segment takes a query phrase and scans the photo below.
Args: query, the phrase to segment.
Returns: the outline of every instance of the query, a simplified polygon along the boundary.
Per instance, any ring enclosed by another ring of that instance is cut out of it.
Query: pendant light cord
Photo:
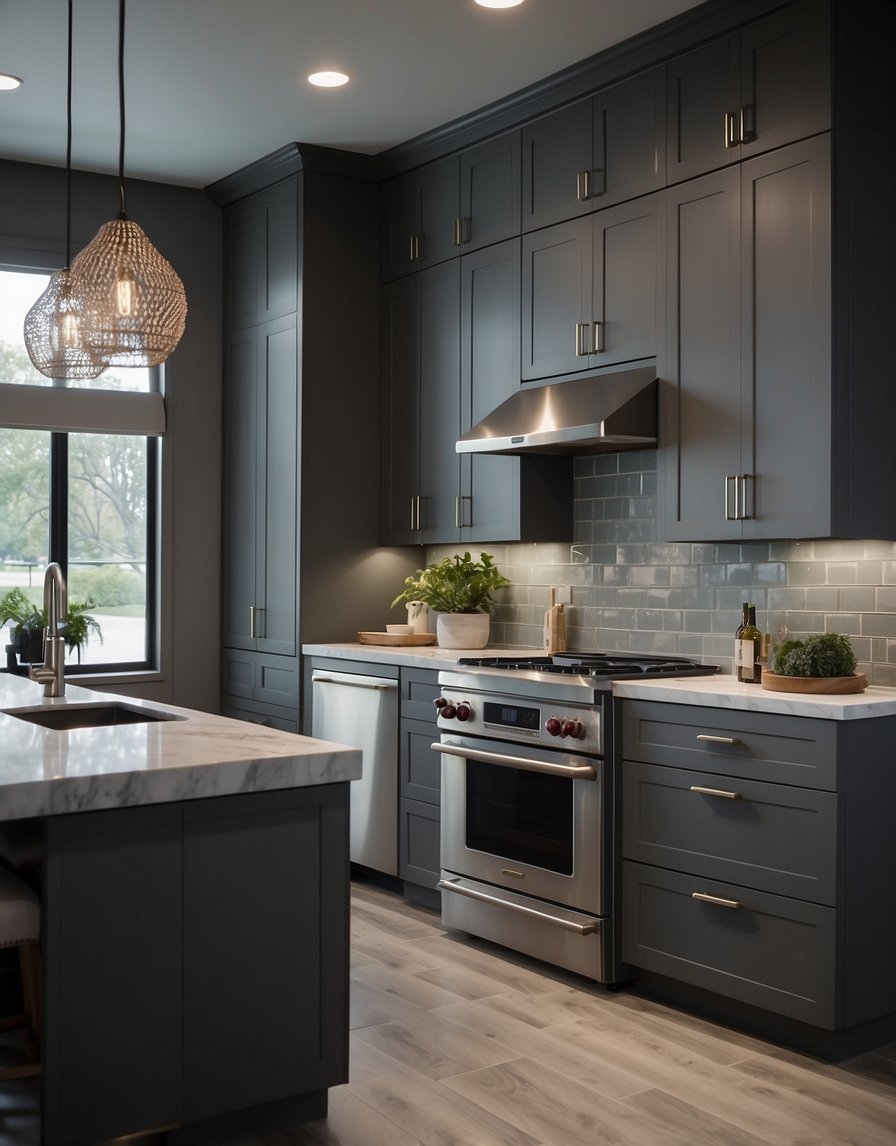
[[[73,0],[68,0],[68,34],[67,57],[67,131],[66,156],[66,229],[65,269],[69,271],[71,256],[71,160],[72,138],[72,70],[73,48]]]
[[[125,205],[124,172],[125,142],[125,94],[124,71],[125,19],[125,10],[126,0],[120,0],[119,7],[119,50],[118,55],[119,85],[120,134],[119,157],[119,170],[120,218],[126,218]]]

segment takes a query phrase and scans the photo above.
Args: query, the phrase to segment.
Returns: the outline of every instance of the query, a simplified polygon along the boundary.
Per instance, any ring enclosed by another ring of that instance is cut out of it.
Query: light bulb
[[[61,323],[61,343],[63,348],[70,350],[80,345],[79,336],[79,326],[77,316],[70,312],[63,315]]]
[[[116,306],[118,314],[123,317],[130,317],[135,313],[136,287],[134,280],[127,277],[117,277],[115,285]]]

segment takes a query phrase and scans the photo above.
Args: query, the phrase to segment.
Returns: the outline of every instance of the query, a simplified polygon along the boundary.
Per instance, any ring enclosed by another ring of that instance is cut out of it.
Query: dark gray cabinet
[[[460,153],[460,215],[456,236],[459,253],[464,254],[507,239],[519,234],[521,218],[521,141],[519,132],[509,132]]]
[[[438,906],[439,898],[436,888],[440,875],[440,755],[430,747],[439,738],[433,701],[439,694],[438,673],[427,669],[402,668],[400,678],[399,785],[399,873],[404,882],[406,897],[433,907]]]
[[[522,375],[524,380],[542,379],[656,356],[663,313],[664,217],[660,195],[651,195],[523,236]]]
[[[44,897],[46,990],[44,1068],[43,1134],[47,1146],[71,1146],[183,1124],[302,1095],[319,1094],[325,1111],[327,1088],[347,1080],[348,868],[347,783],[48,818]],[[265,968],[243,989],[234,989],[250,968]]]
[[[896,987],[889,972],[889,946],[896,934],[896,915],[891,896],[880,897],[896,855],[886,812],[896,785],[883,748],[893,734],[893,718],[841,721],[643,701],[623,701],[622,822],[622,953],[626,963],[828,1032],[849,1032],[850,1039],[896,1012]]]
[[[663,188],[665,181],[665,70],[660,67],[606,88],[591,97],[549,114],[523,127],[523,231],[529,231],[550,225]]]
[[[831,535],[832,529],[832,461],[830,156],[828,136],[822,135],[667,190],[668,276],[667,358],[661,360],[663,441],[660,462],[665,478],[665,535],[671,539],[736,539]]]
[[[830,22],[827,5],[804,0],[748,25],[742,30],[671,61],[668,65],[668,181],[672,184],[824,131],[831,127]]]
[[[294,255],[297,238],[297,205],[295,183],[287,180],[276,184],[242,201],[229,212],[225,221],[225,242],[230,255],[228,262],[226,311],[228,328],[232,331],[261,324],[296,312],[298,286],[297,265]]]

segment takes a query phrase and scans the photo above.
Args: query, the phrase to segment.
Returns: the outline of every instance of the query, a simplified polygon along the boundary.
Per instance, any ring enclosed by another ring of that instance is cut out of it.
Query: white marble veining
[[[4,820],[315,785],[358,779],[361,774],[361,753],[358,749],[170,705],[118,697],[67,684],[65,697],[43,700],[40,686],[23,677],[0,673],[0,820]],[[128,706],[172,715],[178,719],[63,731],[48,729],[8,715],[10,709],[61,707],[120,701]]]
[[[618,697],[739,710],[785,714],[835,720],[865,719],[896,714],[896,688],[869,685],[863,693],[838,695],[795,694],[770,691],[755,685],[740,683],[731,675],[636,681],[630,680],[613,683],[613,694]]]
[[[357,643],[340,643],[326,644],[304,644],[301,651],[308,656],[319,656],[353,660],[375,664],[387,664],[431,669],[435,671],[452,669],[461,657],[489,657],[542,656],[541,648],[520,648],[448,649],[436,645],[426,646],[380,646]]]

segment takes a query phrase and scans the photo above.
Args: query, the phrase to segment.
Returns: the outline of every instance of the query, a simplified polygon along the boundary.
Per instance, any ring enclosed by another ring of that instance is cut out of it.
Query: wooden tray
[[[763,671],[761,679],[761,688],[773,691],[794,693],[830,695],[860,693],[867,687],[867,679],[864,674],[858,673],[842,677],[794,677]]]
[[[435,644],[436,640],[436,634],[391,634],[384,632],[358,632],[357,636],[360,643],[364,644],[386,646],[422,646]]]

